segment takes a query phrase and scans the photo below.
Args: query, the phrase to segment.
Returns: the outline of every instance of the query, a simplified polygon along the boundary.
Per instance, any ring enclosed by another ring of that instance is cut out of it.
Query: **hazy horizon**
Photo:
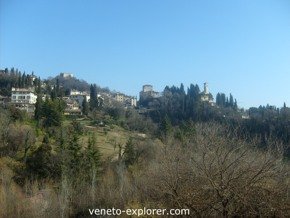
[[[9,68],[14,67],[31,74],[31,70],[42,78],[54,77],[61,72],[69,72],[74,74],[77,78],[133,96],[138,96],[143,84],[151,84],[156,91],[162,91],[166,85],[173,86],[179,86],[182,82],[186,88],[190,83],[198,84],[202,91],[204,82],[208,82],[210,91],[215,96],[218,92],[231,93],[238,101],[239,106],[247,108],[270,104],[282,108],[284,101],[289,107],[290,103],[289,81],[290,82],[290,4],[287,0],[275,1],[231,1],[227,0],[217,1],[108,1],[41,1],[0,0],[0,68]]]

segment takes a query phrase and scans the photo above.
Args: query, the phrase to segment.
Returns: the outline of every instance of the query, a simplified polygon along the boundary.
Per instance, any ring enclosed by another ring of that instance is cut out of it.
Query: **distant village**
[[[0,100],[1,104],[9,104],[14,106],[18,109],[23,110],[29,113],[34,113],[36,101],[37,101],[37,95],[33,86],[29,88],[18,88],[12,87],[11,92],[11,97],[4,96],[0,96]],[[89,103],[90,99],[90,93],[87,91],[74,90],[70,90],[69,95],[62,97],[66,104],[65,115],[82,115],[82,105],[85,98]],[[118,103],[125,107],[137,108],[137,97],[129,96],[119,92],[107,93],[109,92],[101,92],[97,94],[98,102],[103,104],[110,105],[114,103]],[[70,73],[60,73],[60,77],[65,79],[69,79],[74,77],[74,75]],[[42,98],[44,100],[51,97],[48,95],[43,95]],[[44,87],[46,86],[45,82],[42,82],[41,86]],[[33,82],[36,78],[34,75],[32,79]]]
[[[35,105],[37,98],[34,88],[16,88],[12,87],[11,94],[11,99],[0,95],[0,100],[2,103],[9,103],[13,105],[17,108],[25,111],[29,113],[33,113],[35,109]],[[90,99],[90,95],[87,91],[71,90],[69,96],[62,97],[66,104],[65,114],[68,115],[77,114],[81,115],[82,104],[85,98],[89,103]],[[120,92],[110,93],[104,92],[102,93],[98,93],[98,98],[99,102],[103,102],[105,104],[111,104],[116,101],[125,107],[137,108],[137,97],[129,96],[124,94]],[[148,84],[143,86],[143,88],[139,95],[139,99],[142,100],[158,98],[162,96],[162,92],[158,92],[153,90],[153,86]],[[201,99],[202,101],[207,102],[213,105],[215,104],[213,100],[210,96],[207,83],[204,83],[204,91],[202,92]],[[70,73],[60,73],[60,77],[67,79],[75,77]],[[43,100],[50,96],[44,95]],[[37,77],[33,77],[32,80],[34,81]],[[42,83],[42,87],[46,85],[45,83]]]
[[[112,106],[113,104],[117,104],[125,108],[130,108],[137,109],[141,115],[141,113],[146,113],[150,108],[150,107],[142,105],[142,102],[147,101],[151,101],[159,98],[163,96],[163,92],[158,92],[154,90],[152,85],[148,84],[143,85],[142,89],[139,94],[139,102],[136,96],[129,96],[123,93],[119,92],[108,92],[102,91],[97,93],[98,102],[103,106]],[[27,112],[33,114],[35,110],[35,106],[37,99],[37,95],[35,91],[35,87],[33,86],[27,88],[19,88],[11,87],[11,96],[0,96],[0,103],[5,105],[9,104],[14,106],[14,107]],[[82,115],[82,109],[84,100],[90,103],[90,95],[89,91],[83,91],[71,89],[69,93],[62,97],[62,101],[63,99],[66,104],[64,115]],[[203,90],[200,94],[200,100],[214,107],[214,106],[218,107],[214,101],[212,95],[209,91],[208,83],[204,83]],[[67,80],[74,78],[74,75],[70,73],[60,73],[59,76],[61,78]],[[41,96],[43,100],[51,97],[45,94]],[[41,81],[41,86],[43,88],[47,85],[45,81]],[[243,113],[242,118],[248,119],[247,113]],[[31,75],[32,82],[38,77]]]

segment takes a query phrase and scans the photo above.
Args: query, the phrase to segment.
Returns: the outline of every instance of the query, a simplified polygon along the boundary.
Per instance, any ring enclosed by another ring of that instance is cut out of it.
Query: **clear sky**
[[[55,76],[61,72],[70,72],[80,78],[92,83],[131,95],[137,95],[141,89],[143,84],[152,84],[157,91],[162,91],[166,85],[179,85],[182,81],[186,87],[191,83],[202,85],[206,80],[209,84],[209,89],[215,96],[217,92],[232,93],[242,107],[246,107],[270,104],[281,107],[285,101],[290,107],[290,0],[148,0],[5,0],[0,0],[0,68],[14,67],[27,72],[33,71],[42,78]]]

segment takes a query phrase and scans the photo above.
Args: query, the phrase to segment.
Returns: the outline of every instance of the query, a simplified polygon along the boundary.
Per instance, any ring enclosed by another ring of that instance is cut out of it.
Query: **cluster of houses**
[[[34,113],[36,101],[37,101],[37,96],[35,92],[34,88],[12,88],[11,93],[11,98],[10,103],[7,99],[5,103],[2,104],[9,103],[18,109],[23,110],[29,113]],[[82,113],[82,109],[81,111],[82,104],[85,98],[89,101],[91,96],[87,93],[73,90],[70,94],[71,95],[61,98],[65,101],[66,105],[65,114],[68,115],[81,115]],[[43,101],[45,98],[50,96],[45,95],[41,97]]]
[[[34,113],[35,109],[35,105],[37,100],[37,96],[33,87],[29,88],[12,88],[11,93],[11,98],[3,97],[5,96],[0,96],[0,103],[4,105],[5,104],[9,104],[14,106],[19,109],[23,110],[29,113]],[[65,115],[82,115],[82,111],[83,103],[85,99],[89,104],[90,100],[90,95],[87,91],[71,90],[69,95],[62,98],[66,104]],[[98,101],[100,105],[112,105],[115,101],[127,108],[129,107],[134,108],[137,106],[137,97],[129,96],[119,92],[113,93],[108,92],[104,92],[97,95]],[[66,73],[61,73],[60,76],[64,78],[72,78],[74,74]],[[43,101],[46,97],[50,96],[43,96]]]
[[[17,108],[25,111],[29,113],[33,113],[35,109],[35,106],[37,98],[34,88],[12,88],[11,93],[11,99],[7,99],[6,97],[0,96],[0,103],[5,104],[8,102],[13,105]],[[90,95],[87,91],[71,90],[69,95],[62,98],[66,104],[65,115],[82,115],[82,108],[85,98],[87,102],[90,102]],[[105,92],[98,94],[98,102],[100,102],[104,105],[113,105],[115,101],[122,105],[126,108],[137,108],[137,97],[129,96],[119,92]],[[161,97],[164,93],[155,91],[154,90],[152,85],[146,84],[148,85],[143,85],[142,91],[140,93],[139,97],[140,101],[157,98]],[[214,105],[212,96],[209,91],[207,83],[204,83],[204,90],[201,94],[201,100],[210,104]],[[74,77],[74,75],[70,73],[61,73],[60,77],[68,79]],[[44,99],[49,96],[43,96],[43,100]]]
[[[118,92],[116,93],[114,93],[113,98],[114,99],[118,102],[125,106],[126,107],[137,107],[137,97],[128,96],[122,93]]]
[[[71,90],[70,93],[70,95],[66,97],[63,97],[63,99],[66,103],[66,107],[65,112],[64,110],[65,115],[82,115],[82,108],[83,102],[86,98],[87,103],[88,102],[90,101],[90,97],[89,93],[76,90]],[[100,97],[99,95],[98,97]]]
[[[28,89],[20,88],[12,88],[11,93],[11,99],[10,104],[14,105],[18,109],[24,110],[29,113],[33,113],[35,109],[36,99],[37,101],[37,96],[35,93],[34,88],[26,88]],[[83,102],[86,98],[86,102],[90,102],[90,95],[88,92],[84,92],[76,90],[71,90],[70,95],[62,98],[66,104],[65,115],[82,115],[82,108]],[[112,94],[104,93],[97,95],[99,102],[110,104],[113,102],[118,102],[126,108],[131,107],[133,108],[137,106],[137,97],[128,96],[120,92]],[[42,98],[45,99],[45,96]]]
[[[11,95],[11,102],[15,107],[26,111],[30,113],[34,112],[37,96],[33,88],[23,89],[25,88],[12,88]],[[71,90],[69,96],[63,97],[63,99],[66,103],[67,107],[66,106],[65,114],[70,115],[82,115],[82,106],[84,99],[88,102],[90,101],[90,95],[88,92],[84,92],[76,90]],[[104,103],[110,105],[114,102],[118,102],[122,105],[127,108],[129,107],[133,108],[137,107],[137,97],[129,96],[119,92],[114,93],[102,93],[97,96],[99,101]],[[140,100],[145,100],[149,98],[158,98],[162,96],[162,93],[153,90],[153,85],[144,85],[142,90],[140,93]],[[213,99],[208,89],[208,84],[204,82],[204,90],[201,94],[201,100],[209,103],[212,105],[214,105]],[[62,72],[61,76],[66,77],[73,77],[73,74],[63,73]]]

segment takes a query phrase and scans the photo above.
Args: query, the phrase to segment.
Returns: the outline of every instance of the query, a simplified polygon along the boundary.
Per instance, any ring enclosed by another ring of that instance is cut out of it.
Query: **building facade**
[[[30,113],[33,113],[35,109],[35,104],[37,99],[37,95],[35,94],[33,89],[16,88],[12,88],[11,97],[11,104],[15,106],[15,107],[19,109],[24,110]]]
[[[117,92],[114,96],[114,99],[118,102],[122,103],[125,107],[136,107],[137,105],[137,99],[136,97],[128,96],[122,93]]]
[[[75,101],[81,106],[82,106],[82,104],[85,98],[86,98],[87,102],[91,101],[90,100],[90,96],[87,92],[75,91],[77,90],[72,90],[70,93],[70,99],[74,100]]]

